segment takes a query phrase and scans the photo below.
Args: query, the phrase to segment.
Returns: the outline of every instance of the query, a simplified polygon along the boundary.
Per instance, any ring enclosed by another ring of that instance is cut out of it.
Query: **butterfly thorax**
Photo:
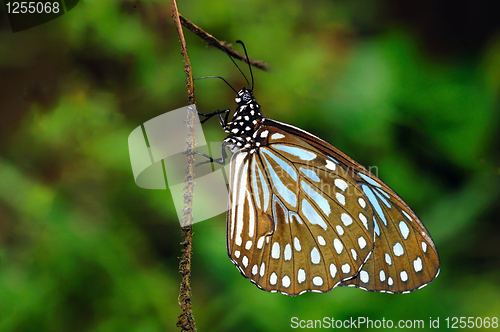
[[[227,123],[224,129],[229,135],[225,140],[226,143],[235,147],[235,151],[244,148],[251,148],[256,146],[255,135],[262,123],[263,116],[259,105],[254,98],[251,90],[250,90],[244,88],[239,91],[235,99],[238,106],[231,121]]]

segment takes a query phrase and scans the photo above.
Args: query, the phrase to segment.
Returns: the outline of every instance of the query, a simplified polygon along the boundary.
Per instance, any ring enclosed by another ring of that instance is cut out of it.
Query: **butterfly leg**
[[[219,117],[219,121],[220,121],[222,126],[225,127],[225,123],[227,123],[228,117],[230,110],[228,109],[224,110],[218,110],[212,113],[206,114],[197,111],[198,114],[205,117],[205,119],[201,121],[202,124],[212,117],[216,115],[220,116]],[[223,120],[221,114],[225,114],[225,121]]]
[[[195,167],[208,163],[215,162],[219,164],[224,165],[224,161],[222,159],[224,158],[219,158],[215,159],[211,157],[212,156],[196,151],[192,151],[194,152],[186,152],[183,154],[190,155],[199,155],[204,157],[208,159],[208,160],[196,164]]]

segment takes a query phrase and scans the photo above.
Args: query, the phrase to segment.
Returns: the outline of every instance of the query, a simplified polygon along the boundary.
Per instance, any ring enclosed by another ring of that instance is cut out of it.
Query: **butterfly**
[[[210,115],[218,114],[221,125],[228,134],[222,143],[233,153],[230,160],[229,195],[226,238],[228,256],[242,274],[262,290],[294,296],[309,292],[327,292],[338,286],[349,286],[371,291],[391,293],[407,293],[425,286],[438,276],[440,265],[438,254],[432,238],[416,214],[392,189],[361,165],[327,142],[297,127],[264,117],[260,106],[253,95],[253,74],[252,86],[238,91],[235,100],[238,105],[232,119],[228,121],[229,110],[219,111]]]

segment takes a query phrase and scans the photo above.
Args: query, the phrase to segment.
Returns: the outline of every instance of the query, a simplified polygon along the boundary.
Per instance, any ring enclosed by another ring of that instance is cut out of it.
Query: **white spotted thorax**
[[[260,110],[260,107],[253,96],[251,90],[249,90],[244,88],[239,91],[235,100],[238,106],[231,121],[227,123],[224,129],[226,132],[230,134],[225,140],[226,145],[229,146],[233,153],[241,149],[248,149],[254,147],[258,147],[260,144],[259,139],[254,135],[262,124],[263,115]]]
[[[372,291],[391,293],[406,293],[424,287],[439,274],[439,260],[436,248],[429,234],[417,216],[399,196],[383,182],[342,152],[314,135],[293,126],[264,117],[251,91],[245,88],[239,91],[235,100],[238,106],[230,122],[221,121],[228,136],[223,142],[233,153],[230,165],[230,191],[227,221],[227,250],[230,258],[242,274],[261,289],[293,296],[308,292],[327,292],[338,286],[350,286]]]

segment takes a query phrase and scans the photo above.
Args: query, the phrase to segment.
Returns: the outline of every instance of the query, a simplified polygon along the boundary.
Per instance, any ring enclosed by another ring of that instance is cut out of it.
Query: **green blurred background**
[[[500,23],[494,1],[314,1],[298,0],[210,1],[192,0],[178,2],[180,13],[218,38],[230,42],[242,38],[253,58],[267,61],[273,69],[267,73],[255,69],[255,94],[266,116],[301,127],[327,140],[365,166],[378,166],[378,173],[419,215],[433,237],[441,257],[442,274],[426,288],[406,295],[377,294],[350,288],[338,288],[327,294],[305,294],[295,298],[263,292],[243,278],[227,257],[225,246],[225,214],[194,225],[192,283],[194,316],[199,331],[291,331],[291,317],[312,321],[324,317],[404,320],[440,318],[441,328],[446,327],[445,317],[500,317],[500,139],[499,114],[500,68]],[[82,0],[70,13],[48,23],[13,35],[4,10],[0,14],[0,331],[173,331],[180,311],[177,302],[179,285],[180,227],[169,191],[143,190],[134,184],[126,140],[133,128],[158,115],[186,105],[185,79],[179,41],[170,17],[170,2]],[[245,82],[228,57],[185,30],[194,76],[221,75],[239,89]],[[196,81],[197,108],[205,112],[234,107],[234,92],[218,79]],[[225,135],[215,119],[204,126],[208,141],[221,141]]]

